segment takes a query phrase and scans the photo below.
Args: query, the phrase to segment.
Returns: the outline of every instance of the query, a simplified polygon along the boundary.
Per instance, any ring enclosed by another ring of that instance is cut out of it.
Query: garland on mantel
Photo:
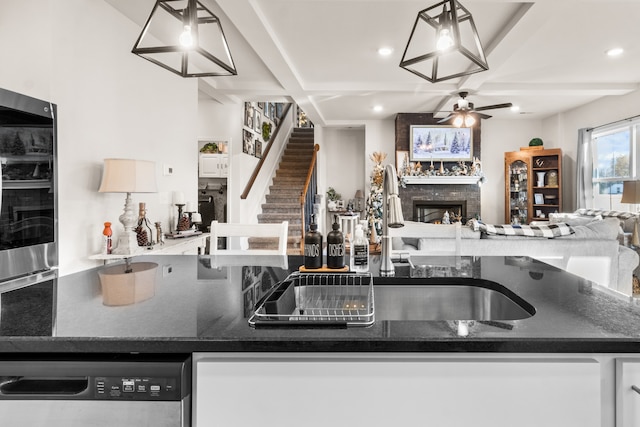
[[[481,161],[475,156],[472,162],[467,162],[459,161],[449,169],[444,167],[443,161],[440,161],[440,165],[439,169],[435,169],[433,162],[424,170],[420,162],[410,162],[406,152],[401,169],[400,185],[406,189],[405,177],[479,177],[478,185],[486,181],[485,176],[481,168]]]

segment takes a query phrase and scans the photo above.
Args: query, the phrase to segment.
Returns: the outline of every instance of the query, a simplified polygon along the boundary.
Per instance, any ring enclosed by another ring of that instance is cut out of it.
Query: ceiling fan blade
[[[481,113],[475,113],[479,118],[484,119],[488,119],[492,117],[493,116]]]
[[[498,104],[480,107],[475,108],[474,111],[481,111],[493,109],[506,108],[512,107],[514,105],[511,103],[504,103],[502,104]]]
[[[439,120],[437,123],[443,123],[448,121],[454,117],[454,115],[450,114],[448,116],[444,118]]]

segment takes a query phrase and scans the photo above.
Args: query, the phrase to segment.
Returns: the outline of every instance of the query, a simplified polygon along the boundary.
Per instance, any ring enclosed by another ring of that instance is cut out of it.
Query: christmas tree
[[[375,152],[369,157],[374,163],[374,167],[370,177],[370,192],[367,201],[367,220],[369,225],[372,238],[372,242],[378,243],[381,239],[382,233],[383,197],[383,188],[384,168],[382,164],[387,155],[381,152]]]
[[[457,154],[460,152],[460,148],[457,135],[455,135],[451,145],[450,152],[453,154]]]

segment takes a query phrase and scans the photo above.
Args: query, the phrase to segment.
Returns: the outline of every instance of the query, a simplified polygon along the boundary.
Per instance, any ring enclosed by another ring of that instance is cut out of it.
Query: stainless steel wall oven
[[[57,163],[56,105],[50,103],[0,88],[0,287],[10,281],[12,288],[39,282],[55,276],[58,264],[57,232]]]

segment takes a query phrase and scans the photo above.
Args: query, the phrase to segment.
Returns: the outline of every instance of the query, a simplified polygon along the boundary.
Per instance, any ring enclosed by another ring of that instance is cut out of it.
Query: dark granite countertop
[[[290,257],[288,271],[277,267],[251,266],[251,258],[247,258],[245,266],[211,268],[208,256],[148,256],[135,258],[133,262],[154,262],[159,264],[153,296],[145,301],[123,306],[108,306],[104,304],[98,272],[102,267],[59,278],[54,289],[37,289],[11,297],[10,293],[0,294],[0,353],[133,353],[172,353],[244,351],[345,352],[461,352],[640,353],[640,308],[583,279],[531,259],[519,257],[491,257],[465,258],[461,268],[435,268],[421,273],[445,276],[475,277],[500,283],[535,307],[536,314],[528,319],[493,322],[471,322],[468,336],[458,336],[455,321],[399,321],[377,320],[373,326],[342,329],[255,329],[249,326],[247,319],[254,302],[265,294],[272,285],[283,279],[302,262],[301,257]],[[371,270],[375,275],[376,261],[375,257]]]

